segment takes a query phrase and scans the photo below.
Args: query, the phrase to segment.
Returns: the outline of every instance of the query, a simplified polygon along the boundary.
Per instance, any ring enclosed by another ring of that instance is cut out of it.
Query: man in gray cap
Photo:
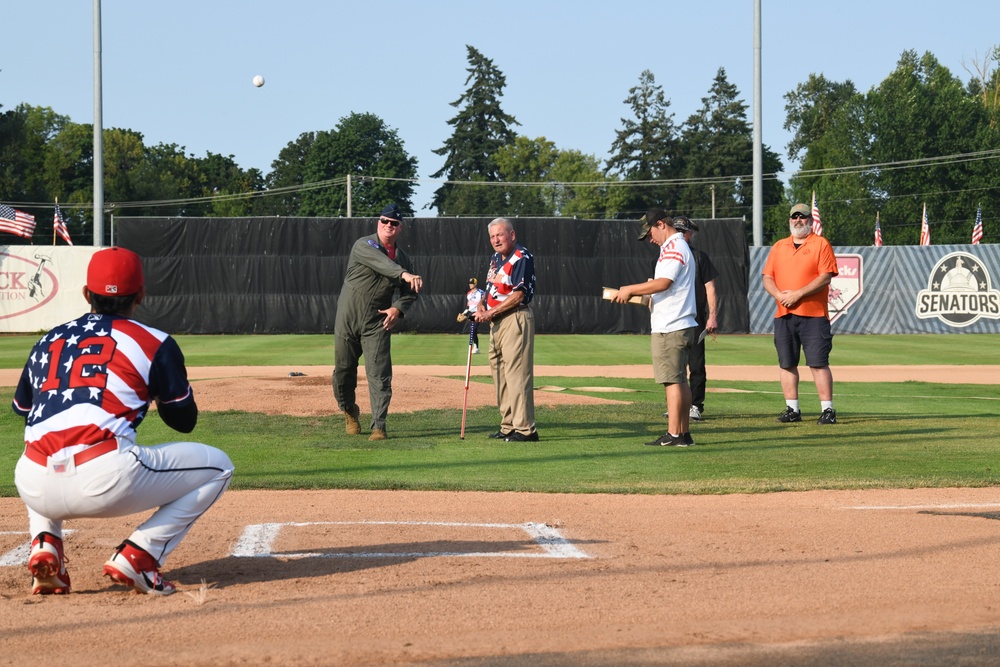
[[[361,432],[356,394],[359,359],[364,354],[372,415],[370,441],[386,440],[386,419],[391,398],[392,366],[390,352],[390,334],[397,322],[415,302],[422,287],[422,277],[413,273],[410,260],[396,242],[402,228],[403,216],[396,203],[384,208],[378,220],[376,233],[357,240],[352,248],[343,287],[338,299],[335,329],[335,368],[333,374],[333,391],[338,404],[345,415],[347,433],[354,436]]]
[[[674,220],[663,209],[652,209],[645,214],[638,240],[658,245],[659,251],[653,279],[632,285],[622,286],[612,301],[625,304],[632,296],[651,295],[651,349],[655,381],[664,385],[669,418],[668,431],[662,436],[645,444],[651,446],[690,446],[695,444],[689,430],[691,392],[687,378],[688,355],[696,342],[697,333],[695,282],[695,264],[682,230],[674,225]]]

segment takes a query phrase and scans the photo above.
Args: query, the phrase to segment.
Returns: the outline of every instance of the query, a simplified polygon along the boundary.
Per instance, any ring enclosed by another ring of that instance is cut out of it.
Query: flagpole
[[[53,224],[52,245],[55,246],[56,244],[56,231],[55,216],[54,212],[53,220]],[[56,207],[58,207],[58,197],[56,197],[55,200]]]
[[[103,246],[103,215],[104,209],[103,166],[102,70],[101,53],[102,49],[101,40],[101,0],[93,0],[94,78],[94,109],[93,142],[93,245],[97,247]]]

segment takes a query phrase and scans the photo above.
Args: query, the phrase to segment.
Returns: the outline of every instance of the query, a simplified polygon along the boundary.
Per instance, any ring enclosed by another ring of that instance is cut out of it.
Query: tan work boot
[[[346,432],[349,435],[357,435],[361,433],[361,425],[359,420],[360,410],[356,404],[352,409],[345,410]]]
[[[387,435],[385,429],[379,428],[373,429],[369,438],[369,441],[379,441],[387,439]]]

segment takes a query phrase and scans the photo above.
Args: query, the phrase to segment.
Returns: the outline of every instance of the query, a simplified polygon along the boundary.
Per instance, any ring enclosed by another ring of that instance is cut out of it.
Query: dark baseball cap
[[[811,210],[808,204],[801,203],[797,203],[791,208],[789,216],[793,215],[797,213],[801,214],[807,217],[811,217]]]
[[[693,231],[697,231],[699,230],[698,226],[685,216],[677,216],[672,219],[672,224],[675,229],[682,232]]]
[[[660,208],[656,208],[647,211],[640,220],[643,223],[637,240],[641,241],[645,241],[649,234],[651,228],[658,222],[663,220],[670,224],[670,218],[666,211]]]
[[[397,204],[390,204],[385,207],[380,214],[380,218],[385,218],[394,221],[403,221],[403,216],[401,211]]]

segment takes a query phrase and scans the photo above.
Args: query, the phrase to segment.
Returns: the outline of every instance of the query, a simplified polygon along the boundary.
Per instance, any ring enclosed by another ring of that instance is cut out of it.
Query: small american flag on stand
[[[33,215],[16,210],[9,206],[0,204],[0,232],[6,232],[21,236],[30,239],[34,233],[35,225],[35,219]]]
[[[924,246],[931,246],[930,238],[929,225],[926,207],[926,203],[924,203],[923,208],[922,222],[919,245]]]
[[[56,202],[55,206],[53,223],[54,227],[54,232],[59,235],[59,237],[66,241],[68,245],[73,245],[69,232],[60,210],[58,203]]]
[[[812,206],[811,210],[812,222],[812,232],[818,236],[823,236],[823,227],[819,211],[816,202],[815,191],[812,194]]]
[[[979,244],[983,237],[983,229],[982,220],[981,203],[977,210],[977,211],[971,242],[973,244]]]
[[[875,229],[874,234],[874,247],[882,247],[883,243],[882,235],[880,227],[879,213],[877,212]]]

